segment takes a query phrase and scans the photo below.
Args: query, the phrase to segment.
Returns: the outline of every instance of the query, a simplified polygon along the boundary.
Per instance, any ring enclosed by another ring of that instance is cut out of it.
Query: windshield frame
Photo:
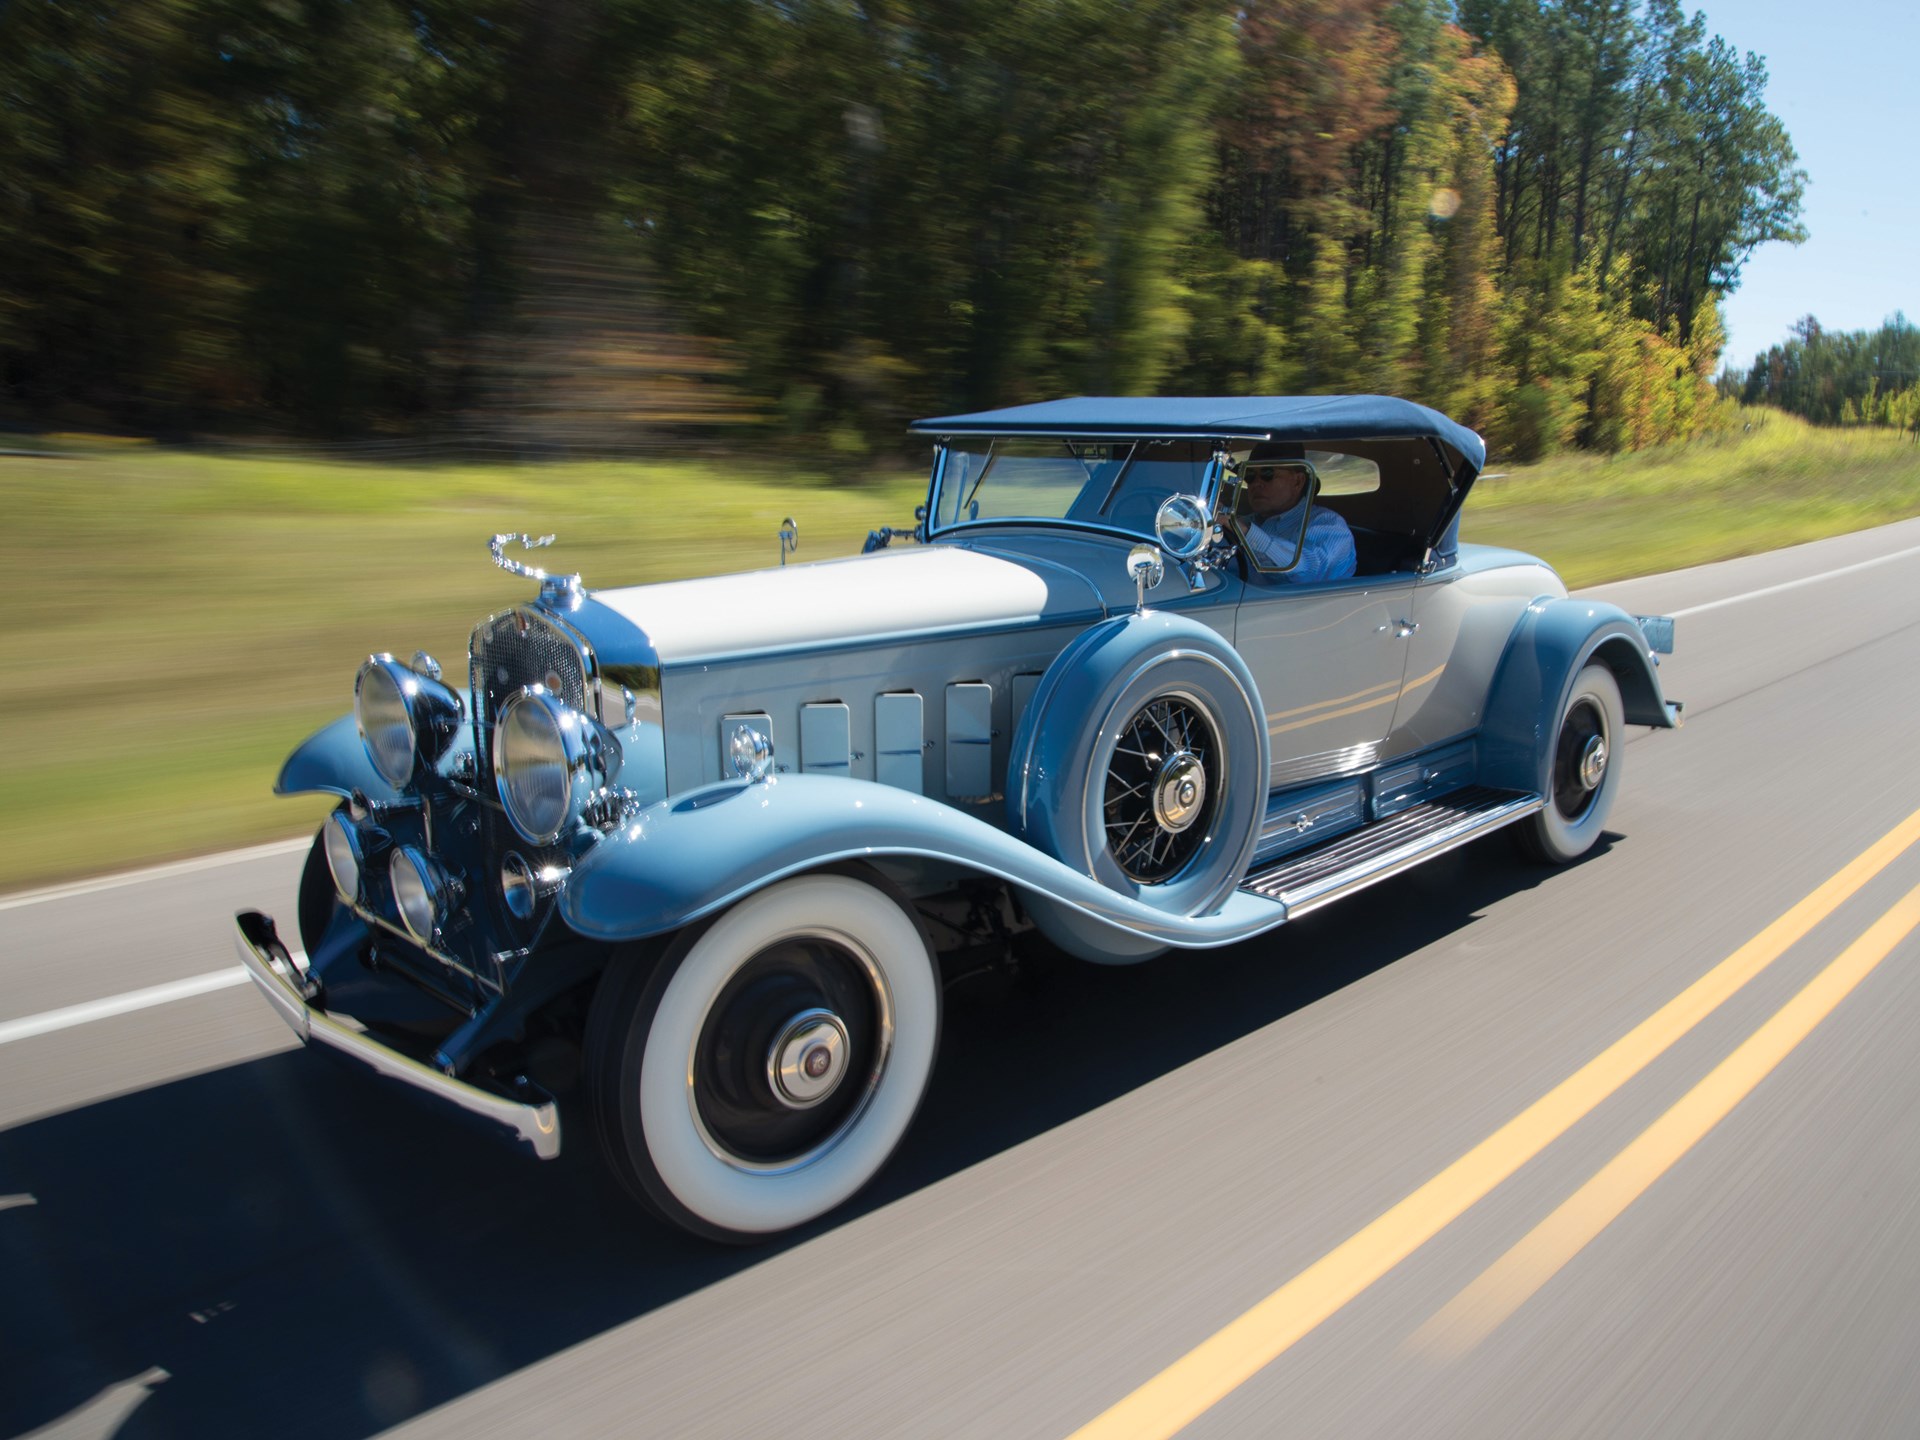
[[[1118,496],[1138,465],[1155,446],[1187,444],[1212,446],[1209,456],[1193,461],[1200,473],[1198,486],[1169,493],[1196,494],[1211,512],[1220,489],[1223,468],[1231,461],[1227,442],[1213,436],[1036,435],[1017,433],[939,436],[929,483],[925,525],[927,538],[1005,529],[1059,529],[1118,537],[1133,542],[1156,540],[1150,521],[1144,529],[1061,515],[1009,515],[940,521],[942,503],[947,497],[950,457],[955,449],[987,453],[987,460],[973,481],[975,492],[998,461],[1000,447],[1013,443],[1055,442],[1070,447],[1077,444],[1102,446],[1126,453],[1100,504],[1103,510]],[[955,505],[956,512],[970,498],[962,496]]]

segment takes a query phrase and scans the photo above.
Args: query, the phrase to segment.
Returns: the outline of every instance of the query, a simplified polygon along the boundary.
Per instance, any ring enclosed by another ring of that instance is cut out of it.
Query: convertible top
[[[1342,396],[1077,397],[985,411],[917,420],[910,430],[944,437],[976,434],[1093,437],[1243,438],[1302,441],[1437,438],[1477,471],[1485,464],[1485,444],[1477,434],[1427,407],[1396,397],[1373,395]]]

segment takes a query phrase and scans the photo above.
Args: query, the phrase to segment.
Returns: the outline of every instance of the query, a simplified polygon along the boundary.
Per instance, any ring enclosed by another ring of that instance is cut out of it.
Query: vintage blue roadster
[[[578,1106],[620,1182],[654,1212],[707,1237],[751,1241],[808,1222],[849,1198],[886,1163],[920,1104],[939,1045],[943,962],[1038,942],[1102,963],[1239,942],[1503,826],[1540,860],[1569,862],[1595,844],[1620,784],[1624,727],[1678,725],[1655,672],[1672,623],[1573,598],[1539,559],[1457,541],[1460,509],[1486,457],[1481,438],[1430,409],[1395,398],[1081,398],[920,421],[935,453],[927,500],[910,532],[875,531],[861,557],[600,591],[528,565],[526,536],[493,536],[493,558],[539,590],[478,624],[460,685],[427,656],[372,655],[358,671],[353,709],[295,750],[277,789],[341,797],[316,839],[298,892],[298,950],[256,911],[236,917],[242,962],[299,1037],[437,1096],[550,1157],[560,1151],[560,1095]]]

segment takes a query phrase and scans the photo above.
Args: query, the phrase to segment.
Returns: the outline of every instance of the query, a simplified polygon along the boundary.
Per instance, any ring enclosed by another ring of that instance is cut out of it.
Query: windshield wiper
[[[1129,448],[1127,458],[1122,464],[1106,494],[1095,512],[1096,516],[1102,516],[1107,513],[1134,464],[1140,449],[1140,442],[1134,442]]]

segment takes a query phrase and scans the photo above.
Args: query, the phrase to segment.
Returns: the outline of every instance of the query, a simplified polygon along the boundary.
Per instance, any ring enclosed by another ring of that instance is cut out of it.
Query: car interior
[[[1356,549],[1356,578],[1415,571],[1420,565],[1432,527],[1457,499],[1452,470],[1443,451],[1426,439],[1314,441],[1310,446],[1269,441],[1253,447],[1241,461],[1241,470],[1264,463],[1306,461],[1316,477],[1312,506],[1331,510],[1347,522]],[[1223,519],[1238,537],[1249,522],[1242,510],[1246,492],[1243,484],[1232,489],[1230,508],[1223,503]],[[1287,583],[1284,572],[1258,566],[1242,542],[1244,574],[1256,583]],[[1445,556],[1455,545],[1455,528],[1450,525],[1438,548]]]

